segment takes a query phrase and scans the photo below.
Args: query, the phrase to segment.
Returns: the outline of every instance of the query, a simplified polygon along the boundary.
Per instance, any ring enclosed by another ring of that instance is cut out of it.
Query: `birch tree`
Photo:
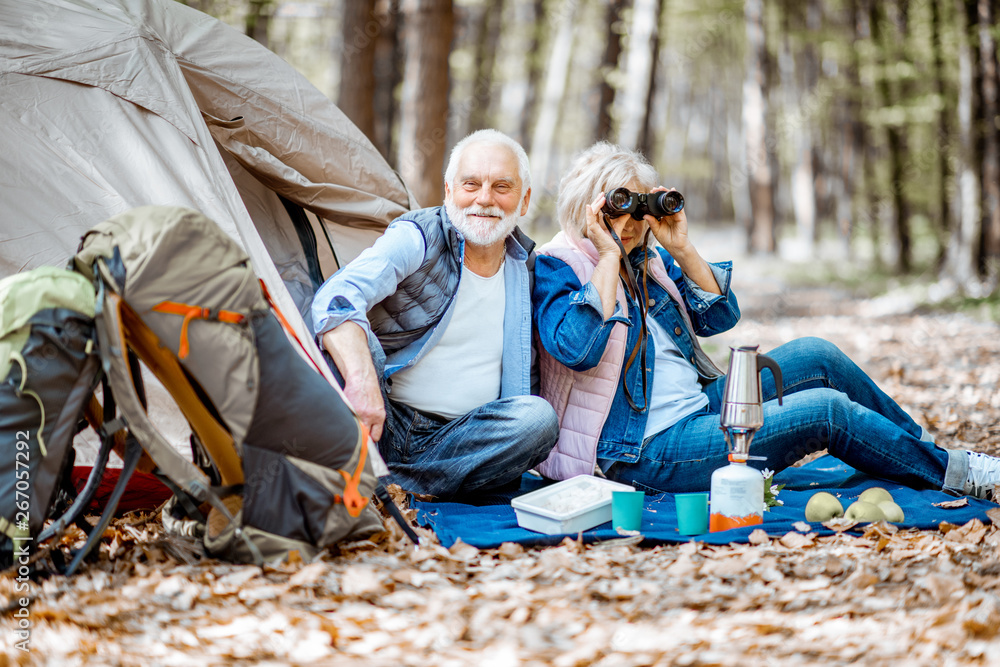
[[[532,136],[530,153],[533,187],[537,187],[539,191],[555,194],[559,176],[551,171],[550,166],[555,143],[555,135],[565,91],[573,44],[574,27],[571,18],[574,10],[575,0],[563,0],[556,11],[555,20],[548,23],[555,28],[556,33],[545,70],[545,81],[539,107],[538,117]]]
[[[659,5],[657,0],[635,0],[633,9],[631,26],[629,30],[624,93],[621,97],[621,103],[616,105],[620,123],[617,135],[618,143],[629,148],[637,148],[645,119],[650,87],[650,74],[653,67],[652,55],[657,34],[658,15]]]
[[[751,206],[750,227],[748,231],[748,248],[753,251],[770,253],[775,249],[774,226],[774,206],[772,192],[772,175],[769,161],[768,140],[766,133],[767,93],[765,34],[763,16],[764,0],[746,0],[745,6],[746,36],[746,72],[743,88],[743,121],[746,144],[746,170]]]

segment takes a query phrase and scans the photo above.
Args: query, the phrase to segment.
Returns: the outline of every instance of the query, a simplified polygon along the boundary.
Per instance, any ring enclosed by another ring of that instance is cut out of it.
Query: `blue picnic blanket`
[[[778,497],[784,504],[764,513],[764,524],[695,536],[683,536],[678,533],[673,494],[646,495],[641,526],[644,546],[694,540],[711,544],[745,543],[753,529],[761,528],[775,538],[794,530],[794,522],[804,521],[804,506],[815,492],[826,491],[838,496],[845,509],[867,488],[880,486],[888,490],[904,512],[906,521],[895,525],[901,528],[935,529],[944,521],[960,525],[974,518],[988,522],[986,511],[998,505],[969,497],[967,506],[949,509],[935,507],[933,503],[957,500],[944,492],[928,490],[920,491],[866,475],[830,456],[823,456],[801,467],[786,469],[775,476],[773,484],[785,484]],[[546,535],[518,527],[514,510],[510,505],[510,498],[539,488],[527,475],[519,490],[476,500],[478,504],[414,502],[419,525],[431,528],[446,548],[459,540],[479,548],[494,548],[505,542],[514,542],[526,546],[546,546],[560,543],[568,535]],[[589,543],[621,538],[609,521],[581,534],[583,541]],[[834,533],[819,523],[811,523],[811,530],[820,536]]]

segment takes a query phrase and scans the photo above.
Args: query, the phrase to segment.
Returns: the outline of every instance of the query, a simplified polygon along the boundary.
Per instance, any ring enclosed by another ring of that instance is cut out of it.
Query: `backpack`
[[[210,556],[259,564],[285,558],[297,551],[305,560],[341,540],[364,538],[384,528],[369,500],[377,485],[367,431],[335,389],[297,353],[284,333],[279,312],[273,311],[244,251],[208,218],[193,210],[175,207],[152,206],[134,209],[101,223],[84,235],[73,265],[96,286],[95,326],[104,369],[125,425],[157,467],[159,476],[175,491],[177,501],[166,508],[165,526],[187,518],[203,523],[204,545]],[[191,426],[192,462],[180,454],[162,435],[146,414],[139,362],[163,384]]]
[[[76,503],[53,525],[43,532],[44,522],[61,514],[77,494],[69,479],[74,460],[73,439],[82,427],[85,414],[98,427],[104,411],[93,395],[101,374],[94,338],[95,291],[91,283],[77,273],[53,267],[44,267],[0,279],[0,453],[0,567],[16,564],[24,575],[38,544],[74,522],[91,535],[91,526],[82,520],[82,512],[96,491],[114,436],[103,437],[99,461]],[[94,542],[88,541],[86,549],[92,548]]]

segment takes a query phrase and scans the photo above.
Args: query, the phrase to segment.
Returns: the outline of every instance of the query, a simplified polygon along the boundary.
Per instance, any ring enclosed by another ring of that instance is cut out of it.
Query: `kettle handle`
[[[757,354],[758,373],[765,367],[771,370],[775,381],[779,405],[782,405],[783,388],[782,373],[780,368],[775,360],[762,354]]]

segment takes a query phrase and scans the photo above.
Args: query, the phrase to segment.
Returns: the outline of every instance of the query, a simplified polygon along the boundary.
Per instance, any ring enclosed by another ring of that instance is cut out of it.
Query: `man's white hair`
[[[445,182],[454,188],[458,162],[465,148],[470,145],[483,143],[488,144],[505,146],[511,150],[517,158],[519,175],[522,185],[522,197],[530,189],[531,181],[528,157],[523,147],[516,141],[507,135],[495,129],[483,129],[472,133],[461,140],[453,147],[445,173]]]

